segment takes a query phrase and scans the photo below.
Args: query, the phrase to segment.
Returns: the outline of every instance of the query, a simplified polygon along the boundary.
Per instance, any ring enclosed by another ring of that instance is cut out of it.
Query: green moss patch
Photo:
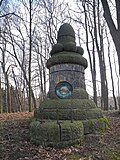
[[[91,119],[89,118],[95,119],[93,118],[98,118],[102,117],[102,115],[101,111],[97,109],[95,103],[93,101],[86,99],[56,99],[50,100],[52,99],[47,99],[39,105],[41,106],[36,110],[35,109],[34,115],[36,119],[53,119],[53,120],[57,119],[66,120],[70,120],[72,116],[74,118],[72,119],[78,120]],[[94,110],[91,110],[92,109]]]
[[[108,130],[108,122],[107,118],[102,117],[97,119],[90,119],[81,121],[83,122],[84,130],[84,134],[88,134],[92,133],[101,132],[99,133],[106,131],[107,128]]]
[[[78,46],[77,45],[77,49],[76,52],[82,55],[84,54],[84,51],[82,47]]]
[[[74,52],[61,52],[59,53],[58,53],[54,55],[47,61],[46,65],[48,69],[53,66],[59,64],[69,63],[72,64],[78,64],[82,66],[84,66],[84,68],[87,68],[88,63],[87,65],[87,60],[79,54]]]
[[[107,160],[120,160],[120,151],[113,148],[109,148],[108,150],[107,148],[105,152]]]
[[[59,127],[56,122],[51,121],[49,122],[42,123],[38,121],[33,121],[30,126],[31,140],[32,142],[36,144],[43,145],[47,142],[59,142],[60,140],[60,134]]]
[[[50,100],[52,99],[48,99],[44,100],[40,105],[40,108],[49,108],[53,109],[62,108],[60,109],[65,108],[67,108],[72,109],[70,108],[75,109],[89,109],[96,108],[96,104],[91,100],[85,99],[56,99]]]
[[[64,44],[64,50],[70,52],[76,52],[76,44],[73,42],[68,42]]]
[[[59,43],[58,43],[54,45],[50,53],[51,56],[56,53],[64,51],[63,50],[63,44]]]
[[[72,123],[69,121],[64,121],[60,123],[61,127],[61,141],[67,141],[72,140],[73,141],[78,139],[79,140],[83,140],[83,133],[84,135],[83,130],[83,125],[81,121],[75,121]]]
[[[44,109],[39,109],[35,110],[35,115],[36,119],[43,120],[41,119],[45,119],[58,120],[56,119],[63,120],[72,120],[70,119],[77,120],[81,120],[92,119],[99,118],[103,117],[101,110],[97,109],[78,109],[64,108],[60,109],[62,108],[56,108],[58,109],[53,108],[53,109],[46,108]]]
[[[80,143],[79,144],[83,141],[83,137],[84,133],[83,130],[83,126],[82,122],[78,121],[76,121],[72,123],[69,121],[62,121],[58,124],[57,125],[56,121],[49,121],[42,123],[41,123],[38,121],[33,121],[30,126],[31,140],[34,143],[38,145],[48,146],[55,147],[64,147],[70,145],[76,144]]]

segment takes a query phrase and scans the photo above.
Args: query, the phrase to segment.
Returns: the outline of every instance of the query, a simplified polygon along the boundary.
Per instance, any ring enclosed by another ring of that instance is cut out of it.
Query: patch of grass
[[[117,150],[113,148],[108,148],[110,149],[107,149],[105,153],[106,155],[107,160],[120,160],[120,151]]]
[[[81,159],[81,156],[78,154],[73,154],[71,155],[67,155],[65,158],[65,160],[77,160]]]

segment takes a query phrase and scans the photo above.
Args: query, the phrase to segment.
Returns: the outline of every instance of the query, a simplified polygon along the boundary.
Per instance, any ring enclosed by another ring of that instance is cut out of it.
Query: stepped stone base
[[[34,117],[37,119],[33,121],[30,126],[31,140],[33,143],[44,146],[59,147],[64,147],[70,145],[78,144],[82,143],[85,134],[89,134],[99,132],[104,132],[108,127],[108,120],[104,117],[103,116],[101,110],[97,108],[94,102],[90,100],[86,99],[66,99],[62,100],[62,99],[57,100],[59,99],[50,100],[52,99],[47,99],[41,104],[39,109],[36,109],[34,113]]]
[[[30,126],[31,140],[34,144],[39,145],[41,145],[45,147],[64,147],[72,145],[80,144],[83,142],[85,133],[86,134],[89,134],[99,132],[103,132],[107,129],[108,125],[107,120],[106,118],[98,118],[100,119],[95,119],[80,121],[73,121],[75,122],[67,121],[59,121],[58,125],[56,120],[43,122],[37,121],[33,121]]]

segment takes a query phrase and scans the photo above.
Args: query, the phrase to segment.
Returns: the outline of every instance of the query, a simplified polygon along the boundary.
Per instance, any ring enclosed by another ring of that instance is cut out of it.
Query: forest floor
[[[22,113],[0,114],[0,160],[120,160],[120,113],[116,112],[111,112],[107,113],[106,111],[105,115],[108,117],[110,125],[108,130],[105,133],[101,134],[96,134],[94,135],[92,134],[85,136],[84,142],[82,145],[72,146],[65,148],[61,149],[49,148],[51,147],[44,148],[41,146],[37,146],[33,145],[30,141],[29,127],[32,116],[33,118],[33,113],[24,112]]]

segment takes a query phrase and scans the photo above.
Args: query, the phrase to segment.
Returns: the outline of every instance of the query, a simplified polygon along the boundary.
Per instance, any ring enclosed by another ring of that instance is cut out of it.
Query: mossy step
[[[75,109],[69,108],[63,107],[65,108],[60,109],[62,108],[53,109],[55,108],[51,109],[53,108],[40,108],[36,110],[35,109],[34,116],[37,119],[46,119],[57,120],[55,119],[64,120],[81,120],[92,119],[99,118],[103,117],[102,111],[101,110],[96,108],[94,109]]]
[[[67,108],[72,109],[70,108],[75,109],[90,109],[97,108],[95,103],[91,100],[87,99],[46,99],[40,104],[40,108],[46,109],[45,108],[53,109],[62,108],[60,109],[64,108]]]
[[[49,121],[42,123],[38,121],[33,121],[30,126],[31,140],[34,143],[38,145],[48,146],[55,147],[64,147],[70,145],[81,143],[83,140],[84,131],[82,122],[80,121],[75,121],[72,123],[69,121],[62,121],[58,124],[57,125],[56,121]]]

